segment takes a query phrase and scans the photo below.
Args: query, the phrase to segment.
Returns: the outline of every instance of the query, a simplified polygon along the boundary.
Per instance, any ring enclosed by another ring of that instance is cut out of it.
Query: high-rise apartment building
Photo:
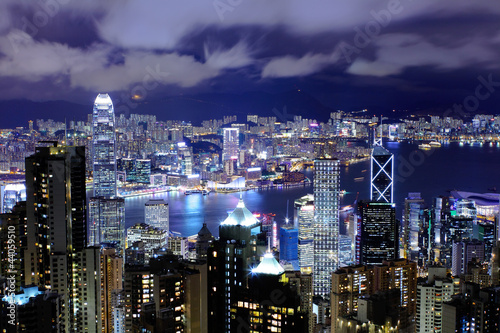
[[[442,333],[443,309],[443,303],[447,302],[452,300],[452,296],[459,293],[459,278],[446,278],[446,267],[429,267],[429,274],[427,282],[418,284],[417,289],[416,324],[416,333],[433,332]]]
[[[62,320],[61,324],[65,333],[73,329],[76,308],[74,304],[75,300],[76,284],[75,255],[87,246],[85,169],[85,147],[76,147],[58,146],[56,142],[52,142],[52,147],[37,147],[34,154],[26,159],[27,213],[27,248],[25,252],[25,269],[26,283],[44,286],[62,295]]]
[[[356,251],[359,255],[358,262],[364,265],[371,265],[380,264],[384,261],[399,258],[398,226],[395,215],[396,215],[395,204],[391,203],[375,202],[367,202],[361,201],[358,207],[361,219],[359,223],[357,239],[357,246],[360,248]]]
[[[331,273],[337,270],[339,266],[338,244],[339,234],[339,209],[340,187],[340,161],[337,159],[318,159],[314,161],[314,272],[314,294],[328,299],[330,295],[331,277]]]
[[[99,94],[95,100],[92,117],[93,123],[92,153],[93,161],[93,173],[94,197],[112,198],[117,196],[117,172],[115,138],[115,116],[112,101],[108,94]]]

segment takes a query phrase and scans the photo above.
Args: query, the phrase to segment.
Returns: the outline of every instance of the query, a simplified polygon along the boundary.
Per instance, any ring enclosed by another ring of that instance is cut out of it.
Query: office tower
[[[179,142],[177,145],[177,149],[179,164],[180,172],[182,175],[186,175],[188,176],[193,174],[193,156],[192,147],[188,147],[185,143],[186,142]]]
[[[285,261],[289,262],[298,260],[298,230],[290,226],[280,227],[280,253],[279,257],[280,261]]]
[[[335,271],[339,266],[338,244],[339,232],[339,206],[340,180],[339,160],[335,159],[318,159],[314,161],[314,236],[314,295],[328,298],[330,294],[331,278],[331,273]]]
[[[44,290],[44,288],[35,286],[28,287],[22,287],[16,294],[13,300],[13,304],[15,311],[15,319],[12,320],[10,316],[11,312],[11,299],[4,298],[0,300],[0,332],[49,333],[57,333],[62,332],[61,321],[62,302],[61,296],[48,290]]]
[[[472,241],[468,242],[453,242],[452,249],[452,274],[454,277],[458,277],[462,274],[468,273],[468,268],[470,263],[475,259],[476,259],[480,262],[484,261],[485,257],[485,247],[484,242],[476,241]]]
[[[10,213],[17,202],[26,201],[26,188],[25,184],[21,183],[9,183],[0,185],[0,213]]]
[[[353,264],[354,264],[353,257],[352,244],[353,246],[352,241],[350,237],[345,235],[340,235],[339,240],[339,265],[342,267],[349,266]]]
[[[158,229],[143,223],[140,223],[128,228],[127,231],[127,248],[132,246],[135,242],[142,242],[144,246],[145,260],[145,264],[149,263],[150,258],[154,256],[154,250],[158,249],[167,248],[168,231],[162,229]]]
[[[34,154],[26,159],[27,213],[27,248],[25,256],[26,283],[44,286],[61,295],[63,305],[61,325],[66,333],[72,330],[72,321],[75,317],[74,296],[76,285],[74,270],[74,256],[86,246],[87,240],[86,213],[85,172],[85,147],[74,147],[58,146],[55,141],[52,147],[37,147]]]
[[[247,291],[250,268],[258,263],[257,250],[257,237],[260,227],[260,223],[246,207],[241,198],[235,209],[219,226],[219,240],[214,242],[208,253],[208,262],[209,270],[208,279],[209,301],[209,332],[232,332],[236,330],[239,324],[237,320],[231,312],[231,308],[236,305],[240,295]]]
[[[92,246],[104,245],[108,247],[115,247],[118,251],[120,255],[124,254],[126,244],[125,243],[126,236],[125,223],[125,202],[123,198],[94,198],[96,197],[90,199],[89,206],[89,217],[90,231],[89,244]]]
[[[426,283],[419,283],[417,286],[417,299],[416,322],[416,333],[433,332],[442,333],[443,308],[443,303],[451,300],[453,296],[459,293],[459,279],[457,278],[451,279],[446,277],[446,267],[429,267],[429,275]]]
[[[136,180],[134,180],[138,183],[148,184],[150,183],[151,169],[151,160],[149,159],[136,159],[135,162],[135,172]]]
[[[195,247],[196,254],[198,259],[206,260],[208,250],[211,244],[215,239],[215,238],[212,234],[208,228],[206,223],[203,223],[203,225],[199,232],[198,231]]]
[[[136,181],[135,160],[131,158],[119,158],[121,159],[117,159],[117,171],[125,172],[125,181],[130,182],[134,182]]]
[[[117,171],[115,145],[115,120],[113,104],[108,94],[99,94],[95,100],[92,117],[93,123],[92,153],[93,161],[93,173],[94,197],[112,198],[117,196]]]
[[[397,259],[399,254],[398,227],[395,215],[395,204],[391,203],[373,202],[367,202],[361,201],[358,207],[361,219],[359,226],[358,237],[359,254],[358,263],[365,265],[370,265],[381,264],[386,260]]]
[[[423,218],[423,211],[424,201],[421,197],[420,193],[411,192],[405,200],[403,213],[402,226],[401,225],[402,235],[401,239],[402,245],[402,257],[417,261],[419,254],[418,237]]]
[[[15,291],[19,291],[21,287],[27,285],[25,269],[25,253],[27,249],[27,239],[26,230],[27,226],[26,207],[26,202],[23,201],[16,204],[9,213],[0,214],[0,276],[7,277],[14,275],[15,281]],[[15,274],[10,273],[15,271]]]
[[[393,181],[394,159],[393,155],[391,153],[381,146],[375,146],[372,153],[371,160],[371,180],[370,195],[371,201],[389,203],[393,203]]]
[[[145,204],[145,223],[153,227],[164,230],[169,231],[169,205],[162,199],[149,199]]]
[[[229,160],[237,160],[239,155],[239,129],[235,127],[231,127],[229,128],[223,128],[223,143],[222,162]]]
[[[490,265],[491,275],[491,281],[492,285],[500,285],[500,241],[497,241],[495,247],[493,247],[489,267]]]
[[[310,274],[313,272],[314,260],[314,230],[313,226],[314,220],[314,198],[312,194],[308,194],[294,201],[294,228],[299,229],[299,238],[298,251],[299,265],[301,272]]]

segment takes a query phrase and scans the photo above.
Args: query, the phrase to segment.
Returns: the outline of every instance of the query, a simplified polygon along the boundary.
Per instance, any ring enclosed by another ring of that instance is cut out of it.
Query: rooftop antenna
[[[289,200],[287,200],[287,206],[286,213],[285,222],[287,226],[289,222]]]
[[[383,119],[381,114],[380,120],[380,124],[379,127],[380,137],[377,138],[377,134],[375,130],[374,134],[374,146],[382,146],[382,137],[383,133],[382,126]]]

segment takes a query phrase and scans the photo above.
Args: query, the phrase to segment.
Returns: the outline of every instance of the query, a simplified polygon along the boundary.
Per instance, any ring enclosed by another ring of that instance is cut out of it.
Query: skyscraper
[[[231,308],[235,306],[239,300],[239,295],[246,293],[251,266],[256,266],[258,260],[257,253],[257,234],[260,228],[260,223],[245,206],[241,198],[236,208],[219,227],[220,240],[212,242],[213,246],[208,249],[207,260],[209,268],[208,275],[209,305],[209,332],[235,332],[240,323],[231,312]]]
[[[92,246],[98,246],[104,244],[109,247],[115,247],[120,255],[124,255],[125,245],[125,203],[123,198],[114,198],[110,199],[100,198],[91,198],[89,204],[89,213],[90,235],[89,244]]]
[[[381,146],[375,146],[372,153],[371,160],[371,180],[370,195],[371,201],[391,203],[393,202],[393,175],[394,159],[391,153]]]
[[[358,233],[358,239],[357,243],[359,247],[358,251],[359,255],[358,262],[363,265],[371,265],[382,264],[385,260],[397,259],[399,256],[398,227],[395,215],[396,213],[395,204],[378,202],[365,202],[361,201],[358,208],[361,218]]]
[[[116,197],[117,191],[116,185],[117,173],[115,146],[115,120],[113,104],[108,94],[99,94],[95,100],[93,111],[93,136],[92,140],[93,172],[94,197],[112,198]]]
[[[235,127],[228,128],[223,128],[223,144],[222,161],[231,160],[237,160],[239,155],[239,129]]]
[[[85,248],[87,241],[86,214],[85,159],[85,147],[74,147],[58,146],[56,142],[52,142],[53,147],[37,147],[34,154],[26,159],[27,215],[27,249],[25,253],[26,284],[33,284],[46,287],[62,295],[62,324],[65,332],[69,332],[72,328],[77,310],[74,306],[77,274],[74,258],[77,253]]]
[[[314,294],[326,298],[330,297],[331,275],[339,266],[338,246],[339,230],[340,168],[340,163],[338,159],[318,159],[314,161],[314,200],[315,204],[314,217]]]
[[[164,230],[169,231],[169,204],[162,199],[151,199],[145,203],[145,223],[153,227]]]
[[[298,251],[299,265],[301,272],[306,273],[312,273],[314,264],[314,197],[311,193],[294,201],[294,227],[298,229],[299,231]]]

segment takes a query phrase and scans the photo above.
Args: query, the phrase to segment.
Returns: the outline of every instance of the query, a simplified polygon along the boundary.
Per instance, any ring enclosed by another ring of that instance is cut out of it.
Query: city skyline
[[[411,333],[475,331],[497,333],[500,329],[500,184],[497,176],[500,163],[500,4],[487,0],[381,0],[341,3],[324,0],[278,0],[271,2],[224,0],[196,3],[149,0],[71,2],[65,0],[25,1],[7,0],[0,2],[0,286],[0,331],[7,333],[139,333],[237,333],[246,332],[349,333],[392,332]]]

